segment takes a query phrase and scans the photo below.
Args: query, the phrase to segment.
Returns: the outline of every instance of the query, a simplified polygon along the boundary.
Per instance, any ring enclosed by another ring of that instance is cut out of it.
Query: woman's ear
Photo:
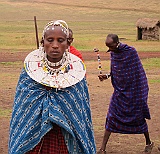
[[[66,49],[69,49],[70,47],[71,46],[67,43]]]
[[[42,47],[44,47],[44,41],[42,37],[41,43],[40,41]]]
[[[67,43],[69,47],[71,44],[71,42],[69,38],[67,38]]]

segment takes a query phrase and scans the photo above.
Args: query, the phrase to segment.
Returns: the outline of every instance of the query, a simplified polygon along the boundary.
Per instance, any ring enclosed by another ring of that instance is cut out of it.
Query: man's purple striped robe
[[[135,48],[129,46],[125,44],[120,43],[120,45],[118,49],[118,53],[111,51],[111,79],[114,90],[113,95],[112,95],[107,116],[106,121],[106,129],[109,131],[118,133],[131,134],[140,134],[145,132],[148,131],[148,127],[145,119],[150,119],[150,115],[147,103],[148,93],[149,89],[147,80],[146,75],[141,62],[135,49]]]

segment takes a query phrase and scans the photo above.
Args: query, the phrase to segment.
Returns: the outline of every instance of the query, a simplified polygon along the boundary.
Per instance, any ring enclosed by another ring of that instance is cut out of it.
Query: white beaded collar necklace
[[[80,81],[85,77],[86,69],[86,68],[82,60],[76,56],[72,54],[67,52],[66,55],[67,56],[66,59],[62,65],[55,69],[47,64],[47,61],[45,61],[44,54],[43,50],[39,49],[37,49],[28,54],[26,58],[25,57],[24,66],[26,71],[31,78],[41,84],[49,87],[58,88],[65,88],[74,85]]]
[[[53,67],[58,66],[62,66],[67,60],[67,55],[66,51],[63,55],[62,59],[58,62],[54,63],[55,62],[50,62],[47,58],[47,56],[45,52],[44,54],[44,62],[49,66]]]

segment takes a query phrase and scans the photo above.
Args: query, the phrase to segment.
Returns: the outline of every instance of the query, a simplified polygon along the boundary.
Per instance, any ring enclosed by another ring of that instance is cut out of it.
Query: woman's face
[[[45,32],[44,41],[44,49],[47,55],[48,60],[52,62],[56,62],[60,61],[62,57],[64,52],[65,52],[68,47],[67,42],[67,38],[66,34],[62,31],[62,27],[58,26],[52,27],[54,26],[50,26],[48,30]]]

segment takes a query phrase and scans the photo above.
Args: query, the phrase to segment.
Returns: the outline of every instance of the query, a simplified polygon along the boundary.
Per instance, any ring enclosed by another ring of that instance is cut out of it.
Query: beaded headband
[[[58,26],[62,27],[62,31],[67,35],[68,38],[69,33],[68,26],[66,22],[62,20],[58,20],[54,21],[50,21],[49,24],[48,22],[44,28],[42,36],[43,40],[44,38],[45,32],[51,28],[48,27],[53,26],[52,29],[53,30],[54,30],[54,26]]]

